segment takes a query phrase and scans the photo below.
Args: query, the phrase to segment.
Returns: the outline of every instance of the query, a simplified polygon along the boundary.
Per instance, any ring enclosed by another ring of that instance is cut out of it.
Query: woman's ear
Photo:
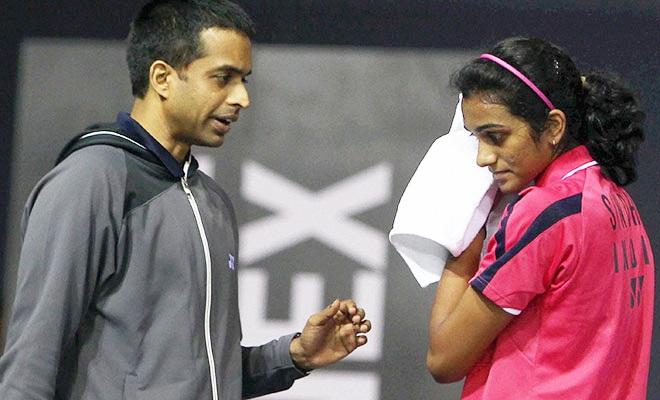
[[[555,148],[561,141],[566,131],[566,117],[563,111],[555,109],[550,111],[546,120],[542,137],[546,140]]]

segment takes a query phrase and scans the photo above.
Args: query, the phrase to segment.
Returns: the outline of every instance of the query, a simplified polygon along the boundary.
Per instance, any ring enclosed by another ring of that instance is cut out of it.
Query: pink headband
[[[551,110],[556,109],[552,103],[544,93],[530,80],[522,73],[514,67],[505,61],[493,55],[489,54],[483,54],[479,57],[482,59],[487,59],[494,62],[507,70],[513,74],[518,78],[537,94],[537,95],[549,108]]]

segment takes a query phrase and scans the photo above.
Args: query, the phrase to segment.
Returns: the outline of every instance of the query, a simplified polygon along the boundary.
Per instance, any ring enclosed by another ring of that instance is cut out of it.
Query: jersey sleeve
[[[509,206],[503,216],[499,229],[489,242],[487,252],[481,262],[477,273],[470,282],[472,288],[509,313],[517,315],[538,295],[545,292],[560,279],[570,275],[577,256],[576,245],[580,239],[581,229],[580,219],[582,203],[581,193],[559,197],[552,195],[541,189],[531,190]]]

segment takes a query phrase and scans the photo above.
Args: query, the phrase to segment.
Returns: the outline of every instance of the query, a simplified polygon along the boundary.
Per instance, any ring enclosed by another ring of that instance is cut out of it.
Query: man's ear
[[[169,97],[171,90],[172,79],[177,72],[167,63],[161,60],[156,60],[150,65],[149,76],[150,87],[162,98],[166,99]]]
[[[544,130],[544,136],[549,143],[554,147],[560,143],[565,134],[567,125],[566,124],[566,117],[563,111],[555,109],[550,111],[546,120]]]

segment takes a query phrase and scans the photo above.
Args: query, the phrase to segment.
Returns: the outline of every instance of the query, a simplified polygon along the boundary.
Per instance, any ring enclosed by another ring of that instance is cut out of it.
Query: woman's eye
[[[500,143],[502,139],[502,134],[500,133],[493,132],[489,132],[484,135],[488,138],[489,142],[490,141],[493,143]]]

